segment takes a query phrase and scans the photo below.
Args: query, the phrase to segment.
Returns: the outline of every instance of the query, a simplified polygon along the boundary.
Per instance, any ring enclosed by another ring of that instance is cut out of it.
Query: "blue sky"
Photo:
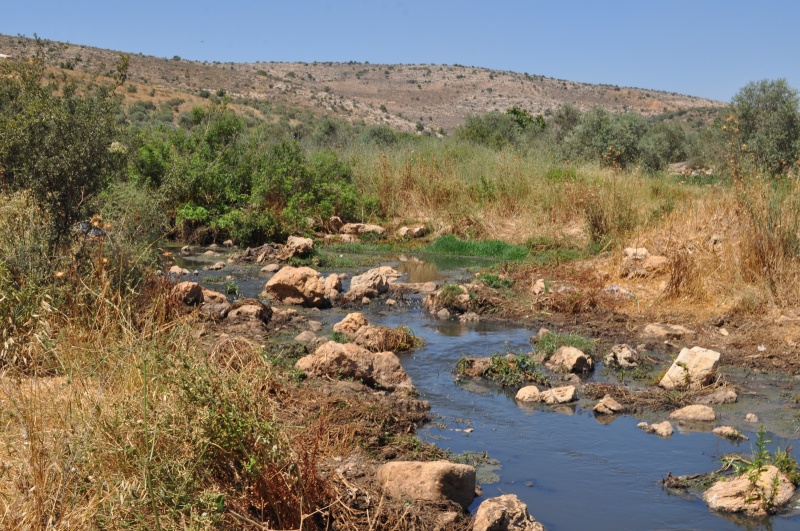
[[[0,18],[0,33],[26,35],[151,55],[213,61],[368,61],[372,63],[416,63],[459,64],[523,72],[576,81],[666,90],[727,101],[748,81],[786,77],[792,87],[800,89],[800,42],[797,37],[800,21],[800,0],[672,0],[607,0],[603,1],[531,0],[458,1],[444,0],[309,0],[248,2],[235,0],[154,1],[42,0],[18,0],[4,4]]]

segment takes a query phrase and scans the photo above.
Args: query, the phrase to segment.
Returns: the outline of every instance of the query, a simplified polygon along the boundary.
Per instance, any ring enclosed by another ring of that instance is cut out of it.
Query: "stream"
[[[430,401],[432,421],[418,429],[418,436],[456,454],[470,454],[479,458],[478,479],[483,494],[470,506],[472,511],[486,498],[513,493],[526,503],[531,514],[549,530],[690,529],[719,530],[800,530],[800,497],[796,496],[784,511],[770,518],[755,519],[712,512],[695,492],[680,494],[663,488],[659,482],[670,472],[675,476],[718,470],[723,453],[749,453],[760,425],[744,422],[746,412],[756,412],[768,429],[769,451],[797,441],[800,421],[797,410],[785,406],[780,384],[791,385],[792,377],[733,371],[724,375],[753,393],[741,393],[737,404],[714,406],[719,418],[706,432],[686,430],[673,421],[676,432],[669,440],[644,433],[635,426],[640,420],[665,421],[667,413],[646,412],[638,416],[594,417],[593,402],[583,399],[568,406],[520,406],[514,399],[515,392],[486,381],[461,381],[451,374],[460,357],[531,351],[530,337],[545,323],[537,322],[511,324],[485,320],[468,324],[436,318],[423,310],[419,295],[390,308],[377,300],[361,310],[373,325],[408,326],[425,344],[398,357],[422,399]],[[465,268],[476,263],[452,258],[420,261],[403,257],[374,264],[393,266],[407,276],[400,281],[417,282],[467,276]],[[257,297],[269,277],[250,266],[228,265],[221,271],[201,271],[199,280],[210,289],[225,291],[218,278],[232,275],[241,295]],[[733,425],[751,439],[738,444],[709,433],[712,426]],[[314,313],[313,318],[326,323],[320,335],[330,335],[332,324],[342,319],[348,312],[337,308]],[[177,259],[180,266],[195,270],[217,260],[201,256]],[[583,381],[617,381],[599,362],[594,373]],[[369,268],[364,267],[345,272],[353,276]],[[800,457],[796,449],[791,452],[796,459]]]

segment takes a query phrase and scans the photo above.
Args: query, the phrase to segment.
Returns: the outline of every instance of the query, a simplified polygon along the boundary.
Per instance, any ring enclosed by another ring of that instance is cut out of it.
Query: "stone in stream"
[[[638,367],[640,363],[640,359],[637,350],[626,344],[617,344],[612,347],[609,353],[605,356],[604,361],[605,365],[612,367],[616,367],[624,369],[630,369]]]
[[[300,258],[308,256],[313,252],[314,247],[313,240],[309,238],[298,237],[294,236],[289,236],[285,245],[281,249],[278,256],[279,260],[285,261],[295,257]]]
[[[324,281],[324,289],[325,297],[332,302],[336,302],[340,297],[342,289],[342,284],[340,276],[336,274],[330,274]]]
[[[529,385],[521,388],[516,394],[515,399],[520,402],[539,402],[541,397],[541,393],[537,387],[533,385]]]
[[[679,421],[690,422],[711,422],[716,420],[716,415],[713,409],[709,406],[696,404],[687,406],[672,412],[669,416],[670,419]]]
[[[744,440],[748,440],[748,437],[744,436],[740,431],[732,427],[728,426],[721,426],[713,429],[712,433],[718,436],[731,440],[735,441]]]
[[[762,517],[777,511],[792,498],[795,489],[788,477],[772,464],[763,468],[761,472],[757,477],[755,487],[748,472],[732,479],[720,480],[703,493],[703,498],[710,509],[723,512],[742,513],[752,516]]]
[[[637,427],[650,434],[655,434],[663,438],[668,438],[672,436],[674,432],[672,425],[667,421],[663,421],[665,422],[649,424],[646,422],[641,422],[637,424]]]
[[[550,369],[557,372],[572,372],[576,373],[583,372],[587,372],[593,370],[594,364],[591,358],[575,347],[567,346],[560,346],[547,362],[546,366]]]
[[[351,343],[343,344],[332,341],[328,341],[317,349],[314,354],[303,357],[296,362],[295,367],[312,376],[334,378],[352,378],[370,384],[390,390],[413,390],[411,379],[401,366],[399,360],[393,352],[383,352],[375,353]]]
[[[468,465],[452,463],[447,461],[420,462],[412,461],[394,461],[380,466],[377,470],[377,480],[386,495],[399,500],[421,500],[435,502],[450,501],[458,503],[465,511],[476,497],[476,472],[474,467]]]
[[[203,300],[201,311],[215,317],[222,317],[222,314],[227,312],[231,305],[224,294],[203,288],[202,292]]]
[[[682,350],[658,385],[666,389],[697,389],[710,383],[716,373],[721,353],[700,347],[694,347]]]
[[[386,266],[371,269],[360,275],[354,276],[351,280],[350,288],[346,295],[347,300],[355,301],[366,297],[373,298],[388,291],[390,284],[402,276],[402,274],[392,268]]]
[[[528,512],[527,506],[515,494],[508,494],[487,499],[482,502],[475,513],[472,524],[472,531],[544,531],[543,525],[535,520]]]
[[[260,272],[265,273],[275,273],[280,270],[282,266],[279,264],[274,263],[272,264],[268,264],[261,268]]]
[[[747,413],[745,417],[745,421],[753,423],[758,423],[759,419],[757,415],[753,413]]]
[[[695,403],[706,405],[714,405],[731,404],[737,402],[738,396],[736,392],[731,389],[723,388],[724,389],[719,389],[708,395],[696,399]]]
[[[177,284],[172,288],[172,295],[185,304],[190,305],[198,305],[203,302],[203,288],[196,282],[185,281]]]
[[[333,327],[334,332],[341,334],[349,338],[354,337],[360,328],[369,324],[368,321],[361,312],[352,312],[347,315],[340,322],[335,324]]]
[[[605,415],[615,415],[624,412],[624,407],[612,397],[610,395],[606,395],[594,406],[593,410],[596,414]]]
[[[308,330],[306,330],[295,337],[293,341],[306,344],[309,343],[313,343],[317,339],[316,335],[312,332]]]
[[[576,388],[573,386],[564,386],[550,389],[541,393],[540,399],[547,404],[562,404],[571,402],[576,400]]]
[[[284,304],[291,304],[317,308],[330,306],[330,302],[325,296],[325,285],[319,273],[310,267],[287,267],[281,269],[266,283],[265,290],[266,295],[274,302]]]
[[[187,276],[191,275],[189,270],[176,265],[172,265],[168,271],[168,274],[178,276]]]

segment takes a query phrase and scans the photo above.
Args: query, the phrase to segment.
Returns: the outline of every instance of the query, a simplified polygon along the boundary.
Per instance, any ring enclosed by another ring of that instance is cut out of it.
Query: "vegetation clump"
[[[504,387],[512,387],[531,382],[546,384],[550,381],[543,371],[541,365],[528,354],[517,354],[513,353],[503,354],[499,353],[486,358],[478,358],[466,356],[459,359],[455,369],[456,374],[464,376],[484,378],[497,382]]]

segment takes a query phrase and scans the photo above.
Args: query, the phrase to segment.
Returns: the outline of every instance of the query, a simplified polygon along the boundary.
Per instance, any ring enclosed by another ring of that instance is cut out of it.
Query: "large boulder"
[[[526,505],[515,494],[507,494],[501,496],[484,500],[477,509],[472,524],[472,531],[544,531],[543,525],[535,520],[528,512]]]
[[[203,301],[203,289],[201,285],[195,282],[184,281],[177,284],[172,288],[172,295],[183,303],[189,305],[195,306],[201,304]]]
[[[350,378],[361,380],[366,384],[380,387],[390,390],[413,390],[411,379],[402,367],[396,355],[391,352],[383,352],[375,353],[351,343],[343,344],[330,341],[318,347],[315,353],[299,359],[294,366],[312,376],[319,377],[342,378]]]
[[[313,252],[314,247],[313,240],[309,238],[298,237],[294,236],[289,236],[286,243],[282,248],[278,256],[279,259],[284,261],[295,257],[300,258],[308,256]]]
[[[386,266],[371,269],[360,275],[355,276],[351,279],[350,288],[347,294],[348,299],[353,300],[359,300],[365,297],[373,298],[388,291],[390,283],[401,277],[403,275],[389,266]]]
[[[732,479],[718,481],[703,493],[703,499],[712,510],[725,512],[742,513],[753,516],[764,516],[775,512],[792,498],[795,489],[788,477],[773,465],[762,468],[761,473],[752,477],[757,479],[753,482],[750,474],[746,473]]]
[[[266,283],[265,292],[274,303],[301,305],[308,307],[315,307],[320,308],[330,306],[330,302],[325,296],[325,285],[319,273],[310,267],[283,267]]]
[[[340,322],[335,324],[333,327],[334,332],[344,335],[349,339],[354,337],[360,328],[369,324],[365,316],[360,312],[353,312],[344,317]]]
[[[593,370],[594,366],[593,360],[579,349],[569,346],[560,346],[546,363],[547,367],[554,371],[579,373],[586,372]]]
[[[690,349],[684,348],[680,353],[659,384],[664,389],[697,389],[709,383],[716,373],[721,353],[700,347],[694,347]]]
[[[385,494],[392,498],[403,500],[421,500],[435,502],[451,501],[459,504],[465,511],[476,497],[476,472],[474,467],[468,465],[452,463],[447,461],[420,462],[410,461],[394,461],[380,466],[377,471],[377,479]]]

